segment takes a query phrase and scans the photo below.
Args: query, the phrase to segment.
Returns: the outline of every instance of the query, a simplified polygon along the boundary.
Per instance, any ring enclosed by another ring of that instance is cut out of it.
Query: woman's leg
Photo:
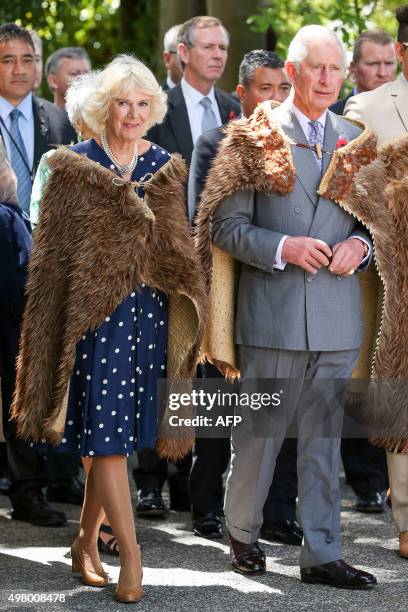
[[[120,587],[125,589],[137,586],[141,581],[140,549],[137,545],[135,527],[128,480],[126,456],[118,455],[104,457],[100,456],[93,458],[92,472],[97,493],[119,543],[119,550],[121,565],[121,569],[119,581]]]
[[[105,546],[102,552],[107,552],[110,554],[118,554],[118,546],[117,539],[115,535],[107,531],[102,531],[101,528],[102,526],[106,526],[110,528],[110,523],[104,512],[102,519],[98,536]],[[87,476],[91,468],[93,459],[90,457],[83,457],[81,458],[85,475]]]
[[[80,521],[80,528],[79,535],[77,539],[80,548],[88,554],[91,560],[94,570],[101,575],[104,571],[99,557],[99,553],[97,547],[97,541],[100,525],[104,518],[105,514],[94,484],[93,467],[92,465],[93,459],[89,458],[82,458],[84,469],[87,475],[85,486],[85,492]]]

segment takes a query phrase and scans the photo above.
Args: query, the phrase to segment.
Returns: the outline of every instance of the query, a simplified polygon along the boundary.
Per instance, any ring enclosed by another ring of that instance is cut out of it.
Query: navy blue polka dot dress
[[[75,452],[82,456],[129,455],[134,451],[154,447],[157,433],[158,379],[165,377],[168,311],[167,297],[164,293],[143,284],[132,292],[105,320],[96,331],[85,333],[76,348],[76,359],[70,383],[68,407],[65,429],[62,441],[54,450],[64,452]],[[139,180],[148,173],[154,173],[171,158],[163,148],[153,144],[148,151],[141,156],[132,175],[132,180]],[[113,163],[93,139],[71,147],[77,153],[85,153],[88,157],[113,170]],[[143,191],[139,190],[139,196],[143,198]]]

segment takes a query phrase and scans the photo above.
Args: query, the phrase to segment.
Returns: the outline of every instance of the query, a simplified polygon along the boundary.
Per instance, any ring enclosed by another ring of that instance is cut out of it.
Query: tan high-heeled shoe
[[[80,573],[81,577],[83,583],[89,586],[98,587],[103,587],[109,584],[110,580],[109,575],[105,572],[101,575],[93,570],[87,569],[84,564],[83,554],[78,550],[77,541],[76,539],[71,547],[72,573]]]
[[[138,555],[139,559],[138,563],[140,576],[140,579],[137,584],[130,588],[120,587],[118,583],[115,593],[115,598],[118,602],[123,603],[135,603],[139,601],[143,596],[143,590],[142,583],[143,573],[141,561],[141,554],[140,547],[138,544]]]

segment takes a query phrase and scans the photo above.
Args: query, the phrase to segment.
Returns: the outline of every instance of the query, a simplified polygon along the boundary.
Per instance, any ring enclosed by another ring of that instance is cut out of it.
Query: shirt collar
[[[171,78],[169,74],[168,73],[166,80],[167,85],[169,89],[175,88],[176,84]]]
[[[183,94],[186,100],[192,105],[198,105],[203,97],[208,97],[211,101],[214,106],[216,104],[216,100],[214,91],[214,87],[212,87],[209,93],[205,96],[200,92],[189,84],[184,77],[181,80],[181,86]]]
[[[408,83],[408,80],[403,73],[402,71],[400,75],[401,80],[402,80],[406,83]]]
[[[292,103],[292,111],[295,115],[299,122],[305,134],[308,134],[309,130],[309,122],[312,120],[308,117],[296,107],[294,103]],[[317,119],[324,131],[327,117],[327,108],[322,115]]]
[[[17,107],[13,105],[7,100],[0,95],[0,115],[4,120],[8,119],[11,112],[16,108],[18,108],[25,120],[30,121],[33,117],[32,94],[30,91],[27,95],[20,103]]]

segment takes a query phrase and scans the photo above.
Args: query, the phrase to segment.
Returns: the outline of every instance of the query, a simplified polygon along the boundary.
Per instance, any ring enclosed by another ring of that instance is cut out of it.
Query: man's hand
[[[356,238],[351,238],[338,243],[333,248],[333,257],[329,267],[329,271],[337,275],[345,275],[352,274],[360,265],[364,257],[365,250],[364,243],[360,240]]]
[[[315,274],[319,268],[329,266],[330,260],[332,256],[332,250],[324,241],[309,237],[288,237],[284,242],[281,255],[283,259],[290,263],[298,266],[302,268],[307,272]]]

